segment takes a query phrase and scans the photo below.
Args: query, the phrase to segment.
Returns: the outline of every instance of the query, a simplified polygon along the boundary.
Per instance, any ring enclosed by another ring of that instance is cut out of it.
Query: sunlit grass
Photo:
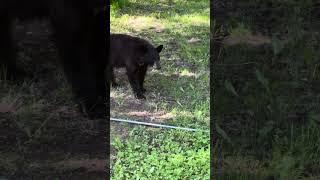
[[[209,124],[209,35],[210,31],[209,24],[209,1],[155,0],[146,1],[138,0],[129,0],[127,5],[121,9],[113,9],[111,13],[111,32],[129,34],[146,39],[156,45],[163,44],[165,49],[160,53],[162,69],[160,71],[150,70],[145,81],[145,86],[148,91],[147,96],[147,101],[137,101],[130,99],[132,93],[129,85],[116,89],[111,89],[111,96],[117,104],[115,109],[111,111],[111,115],[137,120],[145,118],[140,114],[145,114],[153,121],[171,125],[209,130]],[[116,153],[112,170],[114,179],[126,177],[144,179],[174,179],[178,178],[209,179],[209,134],[169,130],[163,129],[156,130],[152,128],[128,128],[129,132],[125,139],[119,139],[115,137],[124,137],[115,133],[112,140]],[[164,115],[160,119],[159,112]],[[122,106],[130,109],[120,108]]]

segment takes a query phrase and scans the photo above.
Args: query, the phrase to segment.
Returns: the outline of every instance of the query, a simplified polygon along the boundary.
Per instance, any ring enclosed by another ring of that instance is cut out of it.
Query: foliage
[[[129,4],[128,1],[129,0],[111,0],[110,3],[113,8],[117,9],[121,9],[125,7],[125,6]]]
[[[319,168],[319,133],[315,131],[319,126],[318,120],[319,116],[319,98],[318,94],[319,86],[319,46],[316,42],[320,40],[319,31],[319,21],[317,21],[319,7],[316,1],[311,0],[305,1],[290,0],[286,1],[270,0],[266,1],[252,0],[249,1],[233,1],[227,4],[230,16],[225,22],[231,35],[254,37],[261,34],[270,39],[270,43],[262,45],[239,44],[231,46],[224,46],[222,64],[215,67],[215,73],[215,110],[217,123],[221,129],[219,135],[220,139],[231,139],[221,145],[226,154],[233,154],[234,158],[241,156],[248,158],[252,156],[260,162],[268,164],[262,171],[268,171],[278,179],[288,179],[302,177],[319,177],[319,171],[314,171]]]
[[[113,145],[117,151],[117,159],[118,159],[112,168],[112,173],[115,179],[131,178],[136,179],[177,179],[181,178],[202,179],[209,179],[209,171],[210,163],[208,163],[210,158],[209,154],[210,150],[208,140],[208,134],[176,131],[152,130],[148,130],[144,128],[136,128],[130,132],[130,138],[123,142],[118,139],[114,140]]]

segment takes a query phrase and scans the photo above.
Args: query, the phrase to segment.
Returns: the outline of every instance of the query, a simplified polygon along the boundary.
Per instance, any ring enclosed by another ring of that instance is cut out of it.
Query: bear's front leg
[[[146,90],[143,86],[144,81],[148,66],[147,68],[147,65],[142,65],[144,66],[140,66],[138,71],[139,81],[140,87],[143,94],[144,92],[145,94]]]
[[[139,78],[139,72],[138,70],[134,70],[134,71],[128,68],[127,69],[127,74],[129,82],[134,93],[136,97],[136,98],[141,99],[146,99],[146,98],[143,94],[143,92],[140,85]]]
[[[118,87],[119,85],[116,81],[114,74],[114,70],[111,66],[111,83],[113,87]]]

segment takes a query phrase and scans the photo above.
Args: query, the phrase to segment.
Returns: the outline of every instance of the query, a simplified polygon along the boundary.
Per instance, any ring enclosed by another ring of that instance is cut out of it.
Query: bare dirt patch
[[[248,35],[241,37],[229,36],[224,39],[223,42],[226,45],[231,46],[243,43],[246,44],[254,46],[260,46],[265,44],[269,44],[271,43],[271,39],[268,37],[260,35]]]
[[[133,94],[125,73],[125,69],[116,69],[115,72],[115,77],[117,78],[117,82],[121,85],[118,89],[111,87],[110,104],[110,113],[111,117],[115,118],[126,119],[137,121],[156,123],[161,123],[165,124],[175,116],[163,110],[160,106],[164,104],[170,105],[170,103],[175,103],[169,96],[164,95],[156,89],[154,89],[147,84],[145,87],[147,89],[146,96],[147,100],[139,100],[135,98]],[[112,122],[112,135],[115,134],[120,138],[125,139],[128,134],[128,132],[131,127],[128,127],[128,124],[116,122]],[[152,76],[149,70],[147,76]]]
[[[164,29],[163,25],[155,20],[154,19],[151,23],[149,19],[147,19],[140,17],[133,17],[128,20],[128,23],[130,26],[131,27],[137,31],[141,31],[147,29],[152,30],[157,33],[160,33],[164,31]]]

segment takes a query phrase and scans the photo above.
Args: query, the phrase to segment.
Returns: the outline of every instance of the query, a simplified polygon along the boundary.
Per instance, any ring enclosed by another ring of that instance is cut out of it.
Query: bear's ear
[[[163,48],[163,45],[159,45],[156,49],[159,54],[162,50]]]

